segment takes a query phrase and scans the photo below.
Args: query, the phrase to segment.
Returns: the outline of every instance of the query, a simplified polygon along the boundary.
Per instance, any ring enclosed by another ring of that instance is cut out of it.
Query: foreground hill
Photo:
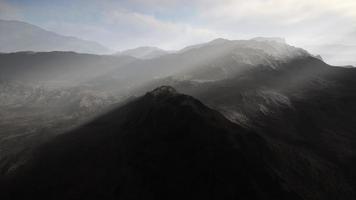
[[[45,30],[41,28],[24,22],[18,21],[14,21],[0,20],[0,52],[6,52],[29,51],[73,51],[85,53],[96,53],[101,54],[110,53],[109,49],[95,42],[83,40],[74,37],[64,36]]]
[[[316,157],[323,162],[334,166],[338,169],[332,173],[344,178],[344,183],[355,192],[356,190],[356,174],[354,170],[356,166],[356,140],[355,129],[356,119],[354,115],[356,111],[356,89],[355,84],[356,70],[352,68],[331,67],[320,60],[310,56],[291,60],[282,64],[277,68],[273,69],[268,66],[261,66],[241,72],[228,79],[216,81],[204,82],[195,80],[183,81],[172,78],[156,81],[152,87],[162,84],[168,84],[173,85],[181,91],[194,96],[210,106],[220,111],[230,120],[258,133],[263,137],[275,142],[284,144],[306,155]],[[294,170],[299,171],[298,166]]]
[[[143,199],[205,199],[300,199],[289,186],[285,184],[264,160],[263,152],[269,151],[263,139],[241,127],[230,122],[217,112],[208,108],[192,97],[176,93],[174,89],[166,86],[156,89],[142,97],[131,102],[116,110],[102,116],[88,124],[69,133],[58,137],[40,148],[32,160],[13,173],[11,178],[1,188],[1,195],[8,194],[5,198],[18,199],[26,198],[47,199]]]

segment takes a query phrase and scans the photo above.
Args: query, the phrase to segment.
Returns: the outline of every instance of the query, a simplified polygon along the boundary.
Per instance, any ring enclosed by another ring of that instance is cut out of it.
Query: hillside
[[[1,187],[1,195],[8,194],[11,199],[21,199],[25,197],[40,199],[74,199],[78,197],[88,199],[139,199],[143,196],[147,199],[180,199],[184,198],[193,199],[209,198],[216,199],[282,199],[301,199],[284,184],[265,162],[260,153],[268,151],[265,141],[256,135],[230,122],[217,112],[208,108],[194,98],[177,93],[173,88],[163,86],[148,93],[144,96],[102,116],[86,125],[59,137],[39,148],[33,159],[22,167],[12,173],[13,177]]]

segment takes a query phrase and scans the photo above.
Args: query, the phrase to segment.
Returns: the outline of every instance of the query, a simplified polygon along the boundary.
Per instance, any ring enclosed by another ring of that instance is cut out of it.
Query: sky
[[[356,0],[115,0],[0,0],[0,19],[7,19],[24,21],[61,34],[98,42],[116,51],[139,46],[155,46],[170,50],[179,49],[188,45],[206,42],[216,38],[239,39],[247,39],[259,36],[274,37],[284,37],[291,45],[311,47],[330,44],[356,45]]]

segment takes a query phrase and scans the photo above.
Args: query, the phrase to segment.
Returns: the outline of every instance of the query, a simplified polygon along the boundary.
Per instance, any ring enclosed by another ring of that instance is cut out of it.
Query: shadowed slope
[[[299,193],[309,199],[350,199],[349,194],[356,190],[355,174],[356,158],[356,137],[355,133],[356,91],[356,70],[352,68],[331,67],[320,60],[309,56],[282,63],[280,67],[275,69],[263,65],[236,75],[232,78],[224,80],[211,82],[185,81],[175,80],[174,78],[156,81],[152,86],[164,84],[172,85],[180,91],[193,96],[222,113],[231,120],[247,128],[256,132],[283,153],[277,156],[277,160],[283,160],[283,165],[289,166],[276,168],[289,185],[296,185]],[[295,162],[291,158],[296,155],[306,162]]]
[[[7,192],[2,194],[8,193],[12,199],[20,199],[27,197],[41,199],[299,199],[277,176],[264,160],[263,151],[266,155],[269,151],[264,140],[252,133],[225,119],[222,115],[189,96],[179,94],[172,88],[163,86],[132,102],[72,132],[59,137],[39,149],[32,162],[15,173],[13,178],[9,179]]]

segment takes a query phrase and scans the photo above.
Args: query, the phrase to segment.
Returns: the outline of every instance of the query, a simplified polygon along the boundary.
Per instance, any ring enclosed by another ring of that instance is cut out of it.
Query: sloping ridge
[[[139,47],[132,49],[130,49],[117,53],[117,55],[121,55],[130,56],[141,59],[151,59],[163,56],[171,53],[172,52],[168,51],[155,47],[145,46],[141,47]]]
[[[40,199],[299,199],[272,171],[264,162],[261,153],[267,151],[264,140],[253,133],[248,131],[224,118],[221,114],[207,107],[192,97],[180,94],[170,87],[163,86],[71,132],[58,137],[38,150],[31,162],[19,169],[7,181],[1,188],[0,194],[6,195],[4,199],[21,199],[25,198]]]

